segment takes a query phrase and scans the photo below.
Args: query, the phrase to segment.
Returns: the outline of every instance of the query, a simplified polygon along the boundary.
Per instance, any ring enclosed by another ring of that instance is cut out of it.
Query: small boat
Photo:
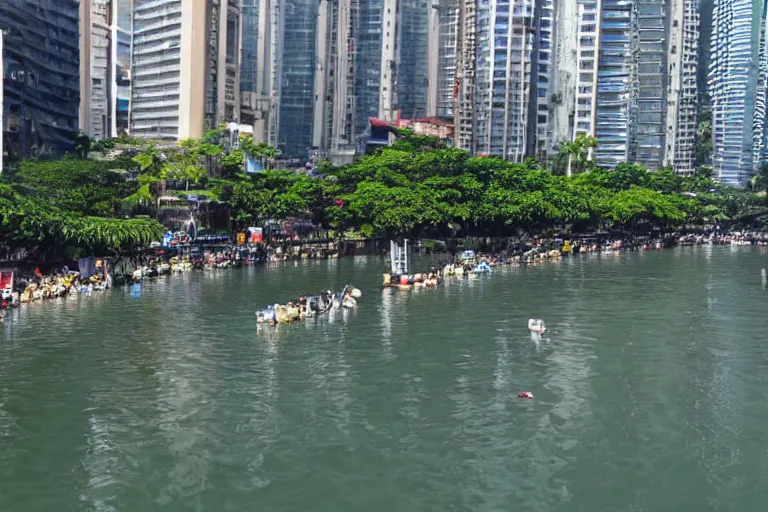
[[[478,274],[490,273],[491,272],[491,268],[487,261],[481,261],[474,267],[473,271]]]
[[[358,305],[356,300],[362,296],[362,291],[347,284],[339,293],[335,294],[329,290],[316,296],[298,298],[297,302],[289,302],[285,305],[275,304],[255,312],[256,319],[258,324],[274,325],[291,323],[308,318],[312,318],[329,313],[331,310],[350,309]]]
[[[460,254],[459,261],[463,264],[469,264],[471,265],[475,263],[476,259],[476,255],[475,251],[471,250],[465,250]]]
[[[542,319],[529,319],[528,323],[528,327],[529,331],[535,334],[541,335],[546,332],[546,328]]]

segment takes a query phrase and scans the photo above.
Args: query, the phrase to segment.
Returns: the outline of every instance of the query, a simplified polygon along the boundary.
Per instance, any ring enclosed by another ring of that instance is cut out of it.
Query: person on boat
[[[348,308],[353,307],[357,304],[356,300],[353,295],[351,286],[347,285],[343,291],[342,296],[341,305]]]
[[[298,302],[299,304],[299,318],[300,320],[304,320],[307,316],[307,298],[305,297],[300,297]]]

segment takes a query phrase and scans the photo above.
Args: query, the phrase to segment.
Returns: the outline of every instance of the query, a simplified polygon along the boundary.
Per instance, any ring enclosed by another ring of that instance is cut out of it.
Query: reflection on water
[[[384,261],[378,258],[319,261],[180,276],[144,284],[140,299],[125,290],[36,304],[10,312],[0,332],[0,511],[71,510],[115,511],[150,510],[291,510],[488,510],[583,510],[760,510],[768,495],[760,480],[767,469],[764,390],[768,384],[768,350],[764,343],[766,294],[760,282],[766,254],[760,250],[704,247],[654,253],[591,255],[533,267],[504,267],[478,279],[448,282],[438,290],[379,290]],[[350,283],[364,290],[359,308],[295,325],[258,330],[252,312],[261,306],[326,289],[337,290]],[[529,336],[527,318],[542,317],[550,329],[542,339]],[[522,390],[534,392],[535,401],[516,398]]]

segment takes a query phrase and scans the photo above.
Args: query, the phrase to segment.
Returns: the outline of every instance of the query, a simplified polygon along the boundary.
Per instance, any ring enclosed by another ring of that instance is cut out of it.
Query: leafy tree
[[[85,216],[53,206],[43,199],[19,194],[10,185],[0,185],[0,249],[7,253],[21,249],[33,252],[40,258],[67,247],[78,249],[90,254],[106,254],[143,248],[148,246],[151,241],[160,237],[163,231],[162,225],[152,220],[136,219],[124,220]]]
[[[81,214],[109,216],[118,213],[122,198],[134,192],[136,185],[127,180],[127,172],[120,168],[124,162],[64,159],[51,161],[22,161],[12,178],[16,186],[26,194],[41,197],[50,203]]]
[[[201,151],[199,141],[192,139],[180,140],[178,148],[168,151],[166,160],[160,171],[161,177],[185,182],[186,190],[189,190],[189,183],[200,183],[206,176],[206,171],[201,165],[201,158],[203,155]],[[207,145],[206,150],[211,149]]]
[[[86,159],[91,148],[92,142],[88,135],[81,131],[79,131],[75,138],[75,144],[74,153],[75,157],[82,160]]]

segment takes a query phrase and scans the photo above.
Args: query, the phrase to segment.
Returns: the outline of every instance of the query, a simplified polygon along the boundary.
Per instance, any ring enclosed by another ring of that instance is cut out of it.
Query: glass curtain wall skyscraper
[[[259,18],[260,12],[259,8],[260,0],[242,0],[242,57],[240,81],[241,92],[255,92],[256,90],[259,55],[258,54],[259,24]]]
[[[356,68],[355,85],[356,102],[355,109],[355,132],[360,139],[365,138],[369,131],[369,118],[377,116],[379,109],[379,95],[381,64],[382,40],[382,0],[360,0],[358,14],[359,23],[356,40],[357,57],[355,63]]]
[[[766,92],[765,83],[768,72],[765,43],[766,0],[714,0],[712,23],[708,88],[712,111],[712,136],[713,148],[712,161],[716,177],[722,182],[736,186],[744,186],[765,158],[765,98]]]
[[[396,69],[396,87],[397,91],[395,107],[406,118],[419,118],[427,115],[428,89],[429,84],[428,67],[428,16],[431,5],[430,0],[398,0]]]
[[[0,29],[4,34],[3,56],[4,70],[4,114],[2,130],[6,151],[26,156],[36,152],[55,153],[72,149],[78,129],[80,92],[79,81],[79,2],[75,0],[3,0],[0,4]]]
[[[286,156],[297,157],[307,157],[312,144],[313,132],[314,96],[314,85],[316,66],[316,23],[319,3],[315,0],[292,0],[285,2],[284,13],[284,36],[282,40],[282,61],[280,81],[278,146]]]
[[[632,15],[633,2],[625,0],[602,0],[596,96],[596,120],[595,135],[599,142],[596,152],[596,162],[598,166],[612,168],[628,159],[629,123],[630,112],[632,48],[631,41]]]

